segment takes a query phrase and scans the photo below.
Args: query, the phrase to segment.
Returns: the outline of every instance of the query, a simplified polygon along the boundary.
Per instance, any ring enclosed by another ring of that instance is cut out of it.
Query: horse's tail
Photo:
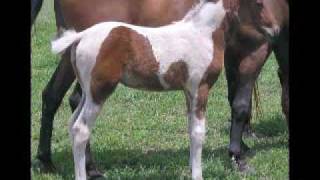
[[[75,42],[80,40],[82,38],[83,34],[82,32],[78,33],[74,30],[69,30],[65,32],[64,32],[61,37],[57,39],[52,41],[52,52],[55,54],[60,54],[62,53],[70,46]]]
[[[258,86],[258,82],[256,80],[253,90],[254,102],[255,106],[254,104],[255,110],[255,116],[257,117],[261,117],[262,115],[262,110],[260,104],[261,104],[260,101],[260,95]]]

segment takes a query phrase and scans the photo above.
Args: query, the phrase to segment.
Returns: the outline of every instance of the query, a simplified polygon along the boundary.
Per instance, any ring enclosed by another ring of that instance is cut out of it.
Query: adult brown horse
[[[274,47],[277,58],[280,65],[280,74],[283,90],[283,99],[286,99],[288,90],[288,56],[285,55],[287,50],[282,44],[286,42],[288,12],[288,5],[286,1],[258,0],[240,0],[239,14],[238,18],[230,18],[228,22],[228,33],[224,34],[227,42],[226,57],[226,71],[229,89],[229,101],[232,108],[232,121],[230,151],[232,156],[240,159],[240,144],[242,141],[242,134],[244,123],[249,120],[251,109],[251,96],[253,84],[270,52],[273,44],[269,40],[270,35],[266,32],[275,33],[280,28],[281,30],[279,38],[275,43]],[[61,1],[55,0],[56,25],[58,29],[72,27],[79,31],[99,22],[106,21],[121,21],[137,25],[152,26],[160,26],[182,18],[185,14],[197,0],[142,0],[138,1],[120,0],[95,0],[87,1],[63,0]],[[75,78],[70,62],[70,52],[66,51],[62,58],[59,65],[43,93],[43,103],[40,136],[40,140],[37,157],[47,170],[53,167],[51,159],[51,141],[53,117],[63,97]],[[88,175],[91,176],[100,175],[94,165],[90,151],[90,146],[87,146],[86,158]],[[80,94],[70,97],[70,103],[73,109],[75,109]],[[238,1],[226,0],[224,2],[226,7],[238,7]],[[80,88],[77,85],[75,92]],[[267,27],[263,29],[263,25]],[[289,103],[282,103],[285,105]]]

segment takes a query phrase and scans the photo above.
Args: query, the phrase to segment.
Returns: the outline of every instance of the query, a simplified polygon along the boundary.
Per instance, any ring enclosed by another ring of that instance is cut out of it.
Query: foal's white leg
[[[202,178],[202,166],[201,164],[202,148],[205,138],[205,118],[200,119],[196,117],[197,116],[193,113],[192,112],[191,119],[191,129],[189,133],[190,134],[191,144],[190,157],[191,161],[192,175],[192,179],[199,180],[203,179]]]
[[[86,180],[85,158],[85,148],[90,136],[90,131],[93,124],[99,112],[100,112],[101,106],[94,103],[92,101],[90,97],[86,96],[84,104],[79,115],[77,119],[70,128],[70,132],[69,132],[72,139],[72,146],[74,159],[75,173],[75,179],[78,180]]]
[[[197,102],[197,95],[192,95],[186,98],[189,98],[189,104],[188,112],[189,126],[189,135],[191,143],[190,144],[190,154],[189,165],[191,166],[192,174],[192,179],[195,180],[202,180],[202,169],[201,160],[202,152],[202,148],[205,138],[205,118],[203,117],[199,118],[196,113],[197,111],[197,106],[196,108]]]

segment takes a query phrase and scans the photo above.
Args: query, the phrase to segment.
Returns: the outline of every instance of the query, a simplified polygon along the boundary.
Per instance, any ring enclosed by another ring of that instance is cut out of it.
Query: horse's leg
[[[229,47],[226,48],[225,57],[225,64],[224,62],[225,68],[225,73],[227,82],[228,92],[228,98],[229,106],[232,107],[232,105],[235,95],[237,89],[238,77],[238,72],[239,62],[236,58],[237,56],[233,54],[234,51]],[[230,120],[231,122],[231,119]]]
[[[225,57],[225,70],[227,82],[228,90],[228,98],[229,106],[232,107],[232,103],[233,103],[236,92],[238,85],[240,76],[238,71],[239,65],[239,61],[236,59],[238,58],[237,56],[233,54],[233,52],[231,48],[227,48],[226,50]],[[246,121],[244,129],[244,135],[248,136],[249,137],[253,137],[256,135],[255,134],[250,125],[250,123],[251,113],[250,113],[248,118]],[[249,112],[251,112],[252,107],[252,103],[250,101]]]
[[[31,28],[32,26],[33,25],[36,18],[42,6],[43,2],[43,0],[32,0],[31,3]]]
[[[63,32],[64,29],[67,29],[67,27],[63,17],[61,6],[61,2],[60,1],[62,0],[54,0],[54,8],[55,16],[57,31],[58,36],[60,36]]]
[[[84,104],[78,117],[75,122],[72,122],[69,127],[69,133],[71,138],[73,151],[75,170],[75,174],[76,180],[86,180],[86,161],[85,152],[86,146],[89,140],[90,135],[90,131],[101,109],[102,105],[103,104],[97,104],[93,102],[92,103],[92,98],[91,98],[87,95],[85,95],[84,100]]]
[[[54,116],[66,92],[71,85],[75,78],[70,61],[70,50],[68,49],[63,55],[61,60],[58,66],[46,87],[42,94],[42,112],[40,132],[40,136],[38,148],[37,157],[42,165],[45,171],[51,171],[55,169],[52,163],[51,156],[51,141],[53,125]]]
[[[205,124],[206,122],[205,113],[207,101],[209,89],[210,88],[208,84],[202,84],[196,93],[185,92],[188,112],[189,125],[189,135],[191,143],[190,144],[190,154],[189,165],[191,166],[192,174],[192,180],[199,180],[203,179],[202,176],[202,166],[201,162],[202,150],[203,144],[205,140]]]
[[[248,137],[257,137],[255,132],[254,131],[251,125],[252,111],[252,99],[251,97],[249,104],[248,116],[246,120],[245,119],[245,123],[243,131],[245,136]],[[254,87],[254,84],[253,85]]]
[[[231,53],[225,53],[225,72],[227,81],[228,93],[228,101],[230,106],[231,106],[234,98],[237,85],[236,83],[237,79],[237,69],[238,65],[236,63],[238,62],[229,54]]]
[[[242,134],[248,119],[249,119],[250,109],[251,96],[252,92],[252,88],[254,83],[254,79],[251,79],[251,81],[248,80],[244,82],[240,82],[237,91],[235,95],[235,98],[232,104],[231,117],[232,119],[230,133],[230,145],[229,149],[230,153],[236,157],[237,161],[240,157],[241,150],[240,143],[244,144],[242,140]]]
[[[289,62],[288,37],[288,33],[287,29],[284,29],[280,34],[278,41],[275,43],[274,47],[274,51],[277,61],[279,65],[278,74],[282,88],[282,95],[281,100],[282,106],[282,110],[285,115],[288,124],[289,120]]]
[[[244,149],[245,150],[249,149],[243,141],[242,138],[243,132],[245,125],[250,117],[251,104],[252,92],[254,84],[260,72],[262,67],[270,53],[270,47],[268,43],[264,43],[254,52],[247,57],[241,60],[239,65],[238,82],[234,97],[232,104],[231,114],[232,122],[230,132],[230,138],[229,153],[233,160],[234,159],[239,167],[240,171],[246,170],[245,161],[239,161]]]
[[[70,50],[68,49],[62,56],[62,58],[59,64],[42,94],[42,112],[40,132],[40,136],[37,155],[37,159],[39,159],[41,165],[39,166],[45,171],[51,171],[56,170],[54,166],[51,159],[51,141],[53,125],[54,116],[66,92],[69,88],[75,78],[71,65],[70,60]],[[65,26],[62,16],[60,4],[59,4],[58,0],[55,0],[54,5],[55,14],[56,18],[56,24],[58,31],[58,37],[61,33],[59,29]],[[34,13],[32,11],[32,24],[40,9],[42,4],[42,0],[35,0]]]

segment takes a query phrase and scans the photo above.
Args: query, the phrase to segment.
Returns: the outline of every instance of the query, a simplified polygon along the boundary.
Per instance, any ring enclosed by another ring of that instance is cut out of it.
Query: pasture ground
[[[103,110],[96,123],[91,140],[93,153],[99,168],[111,179],[190,179],[190,172],[188,167],[189,147],[189,140],[187,132],[187,120],[185,114],[186,109],[183,92],[153,93],[130,89],[120,85],[106,103]],[[253,117],[253,126],[255,130],[264,136],[258,139],[246,138],[245,142],[256,152],[255,156],[249,159],[249,164],[255,168],[255,174],[241,174],[233,169],[227,153],[227,149],[229,141],[229,126],[230,110],[227,100],[227,89],[224,71],[210,94],[207,113],[207,133],[203,156],[203,174],[205,179],[288,179],[288,139],[289,135],[280,104],[280,94],[281,90],[277,74],[278,65],[272,55],[265,65],[259,79],[259,84],[263,113],[261,118]],[[52,144],[53,160],[59,172],[51,174],[44,174],[39,172],[35,158],[39,137],[41,110],[41,93],[59,63],[59,58],[50,52],[50,40],[55,36],[55,24],[53,8],[53,1],[45,1],[32,32],[32,130],[31,143],[32,179],[37,180],[74,179],[73,161],[67,128],[71,113],[68,103],[68,98],[65,98],[55,117]],[[71,91],[70,89],[65,97],[69,97]]]

